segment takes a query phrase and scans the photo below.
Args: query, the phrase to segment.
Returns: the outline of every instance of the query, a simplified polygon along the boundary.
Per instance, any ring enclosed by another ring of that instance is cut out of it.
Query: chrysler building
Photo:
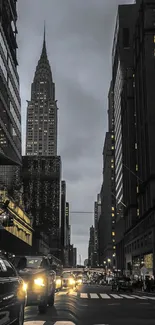
[[[44,29],[44,34],[43,45],[41,55],[37,65],[33,81],[31,87],[31,99],[28,103],[27,112],[27,119],[26,142],[26,156],[57,156],[57,102],[55,99],[55,85],[53,81],[51,69],[47,54],[46,46],[45,33],[45,27]]]

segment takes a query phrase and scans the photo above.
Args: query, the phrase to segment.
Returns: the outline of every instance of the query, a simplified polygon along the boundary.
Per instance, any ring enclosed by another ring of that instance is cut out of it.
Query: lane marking
[[[111,294],[109,295],[116,299],[122,299],[124,298],[116,294]]]
[[[134,297],[126,295],[119,295],[122,296],[123,298],[130,299],[136,299]]]
[[[88,294],[86,293],[80,293],[80,298],[88,298]]]
[[[95,293],[90,293],[90,297],[94,299],[99,299],[99,296]]]
[[[101,298],[104,299],[110,299],[110,296],[109,295],[100,293]]]

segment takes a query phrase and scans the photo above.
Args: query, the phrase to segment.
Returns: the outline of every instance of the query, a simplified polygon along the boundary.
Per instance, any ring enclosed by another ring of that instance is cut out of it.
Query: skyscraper
[[[32,85],[31,86],[31,99],[28,103],[27,112],[27,124],[26,147],[26,155],[49,156],[53,155],[56,156],[57,154],[57,102],[55,99],[55,85],[53,81],[51,69],[47,54],[45,35],[45,27],[44,30],[44,36],[42,50],[40,58],[37,65]]]
[[[24,198],[27,210],[32,215],[33,221],[33,225],[35,232],[33,243],[33,250],[43,253],[47,253],[47,245],[48,243],[50,252],[55,254],[56,257],[59,257],[60,247],[60,237],[61,217],[60,213],[61,177],[61,160],[60,156],[57,156],[57,102],[55,99],[55,85],[53,81],[51,69],[47,54],[45,35],[45,28],[41,55],[37,65],[33,81],[31,87],[31,99],[28,103],[27,114],[26,154],[23,158],[23,178]],[[44,245],[41,244],[44,240]]]
[[[2,0],[0,2],[0,165],[0,181],[1,189],[4,185],[7,189],[11,189],[16,183],[16,167],[10,165],[21,165],[21,111],[19,89],[19,78],[17,70],[17,43],[16,39],[17,29],[16,23],[17,19],[16,1]]]

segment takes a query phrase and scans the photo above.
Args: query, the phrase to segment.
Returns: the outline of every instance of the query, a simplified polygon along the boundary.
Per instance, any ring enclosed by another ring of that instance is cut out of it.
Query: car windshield
[[[62,276],[64,278],[68,278],[72,276],[73,278],[73,275],[71,273],[67,272],[68,273],[63,273]]]
[[[42,267],[42,258],[32,258],[26,257],[26,262],[27,260],[26,265],[26,267],[29,268],[38,268]]]

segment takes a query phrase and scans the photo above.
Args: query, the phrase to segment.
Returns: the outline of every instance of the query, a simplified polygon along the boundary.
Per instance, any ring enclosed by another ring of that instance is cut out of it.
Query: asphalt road
[[[49,307],[47,313],[44,315],[39,315],[36,307],[26,307],[25,312],[25,325],[64,325],[97,325],[101,324],[112,325],[155,325],[155,294],[147,294],[138,292],[128,293],[120,292],[122,293],[112,292],[111,291],[110,287],[91,285],[83,285],[78,288],[78,290],[62,290],[56,294],[55,303],[54,307]]]

